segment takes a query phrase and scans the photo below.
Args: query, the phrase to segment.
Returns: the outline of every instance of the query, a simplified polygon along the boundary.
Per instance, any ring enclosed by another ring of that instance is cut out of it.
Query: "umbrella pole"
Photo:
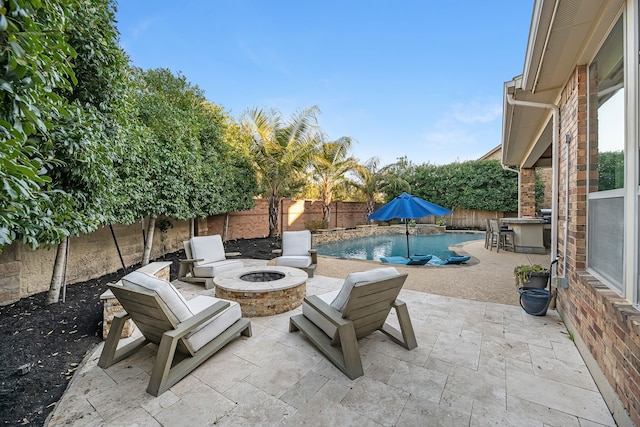
[[[406,235],[407,247],[407,258],[410,258],[409,238],[409,231],[408,226],[408,222],[405,218]]]

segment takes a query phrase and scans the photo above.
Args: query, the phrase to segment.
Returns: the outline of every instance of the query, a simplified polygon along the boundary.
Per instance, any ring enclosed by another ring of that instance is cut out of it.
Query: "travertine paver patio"
[[[410,352],[392,343],[380,332],[359,341],[365,375],[352,382],[329,362],[299,333],[288,333],[288,317],[300,309],[270,317],[252,318],[253,337],[237,339],[168,391],[156,398],[145,392],[154,359],[152,346],[104,371],[97,366],[101,345],[89,356],[50,418],[49,426],[75,425],[222,426],[274,425],[445,426],[594,426],[615,424],[585,365],[556,312],[550,310],[545,318],[529,316],[518,306],[454,298],[405,289],[400,296],[408,304],[419,346]],[[343,279],[317,275],[308,282],[308,295],[340,288]],[[214,290],[176,282],[188,299],[196,294],[213,294]],[[417,270],[412,274],[429,275],[428,271]],[[455,279],[456,268],[449,271]]]

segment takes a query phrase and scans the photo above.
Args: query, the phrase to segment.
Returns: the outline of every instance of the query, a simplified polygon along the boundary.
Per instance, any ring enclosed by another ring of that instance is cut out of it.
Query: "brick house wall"
[[[536,190],[535,186],[536,182],[536,172],[535,168],[522,168],[520,171],[520,176],[519,180],[520,192],[519,208],[520,216],[525,217],[532,217],[536,216],[536,209],[535,202]]]
[[[585,271],[586,265],[587,165],[587,153],[589,137],[587,127],[587,66],[578,66],[563,91],[559,105],[561,121],[559,159],[559,198],[558,253],[564,256],[566,247],[566,259],[560,261],[559,274],[565,273],[568,285],[566,289],[558,289],[558,309],[568,327],[575,335],[575,341],[588,365],[591,360],[601,372],[592,372],[597,379],[600,374],[619,398],[623,408],[629,415],[636,425],[640,425],[640,312],[629,303]],[[571,135],[567,159],[566,135]],[[568,203],[568,218],[565,217],[564,203]],[[565,242],[565,228],[568,224],[567,237]],[[567,167],[569,171],[568,184],[566,180]],[[608,399],[611,408],[617,406]],[[602,390],[606,400],[608,394]]]

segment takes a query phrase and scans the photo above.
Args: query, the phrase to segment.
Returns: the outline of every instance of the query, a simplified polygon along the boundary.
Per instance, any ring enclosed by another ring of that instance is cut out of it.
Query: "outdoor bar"
[[[521,253],[529,253],[544,254],[545,250],[543,238],[544,219],[531,217],[523,217],[521,218],[505,218],[501,220],[502,224],[510,227],[514,232],[514,243],[515,251]]]

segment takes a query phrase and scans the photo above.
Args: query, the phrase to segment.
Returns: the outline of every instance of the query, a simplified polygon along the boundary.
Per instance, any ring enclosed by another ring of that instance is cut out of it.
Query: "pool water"
[[[384,234],[324,243],[320,243],[313,245],[320,255],[324,255],[342,258],[373,260],[378,260],[382,257],[395,256],[407,256],[406,234]],[[484,233],[447,232],[442,234],[426,235],[409,235],[410,255],[419,254],[425,255],[430,254],[435,255],[442,259],[457,255],[454,251],[447,250],[449,246],[468,241],[483,239]]]

